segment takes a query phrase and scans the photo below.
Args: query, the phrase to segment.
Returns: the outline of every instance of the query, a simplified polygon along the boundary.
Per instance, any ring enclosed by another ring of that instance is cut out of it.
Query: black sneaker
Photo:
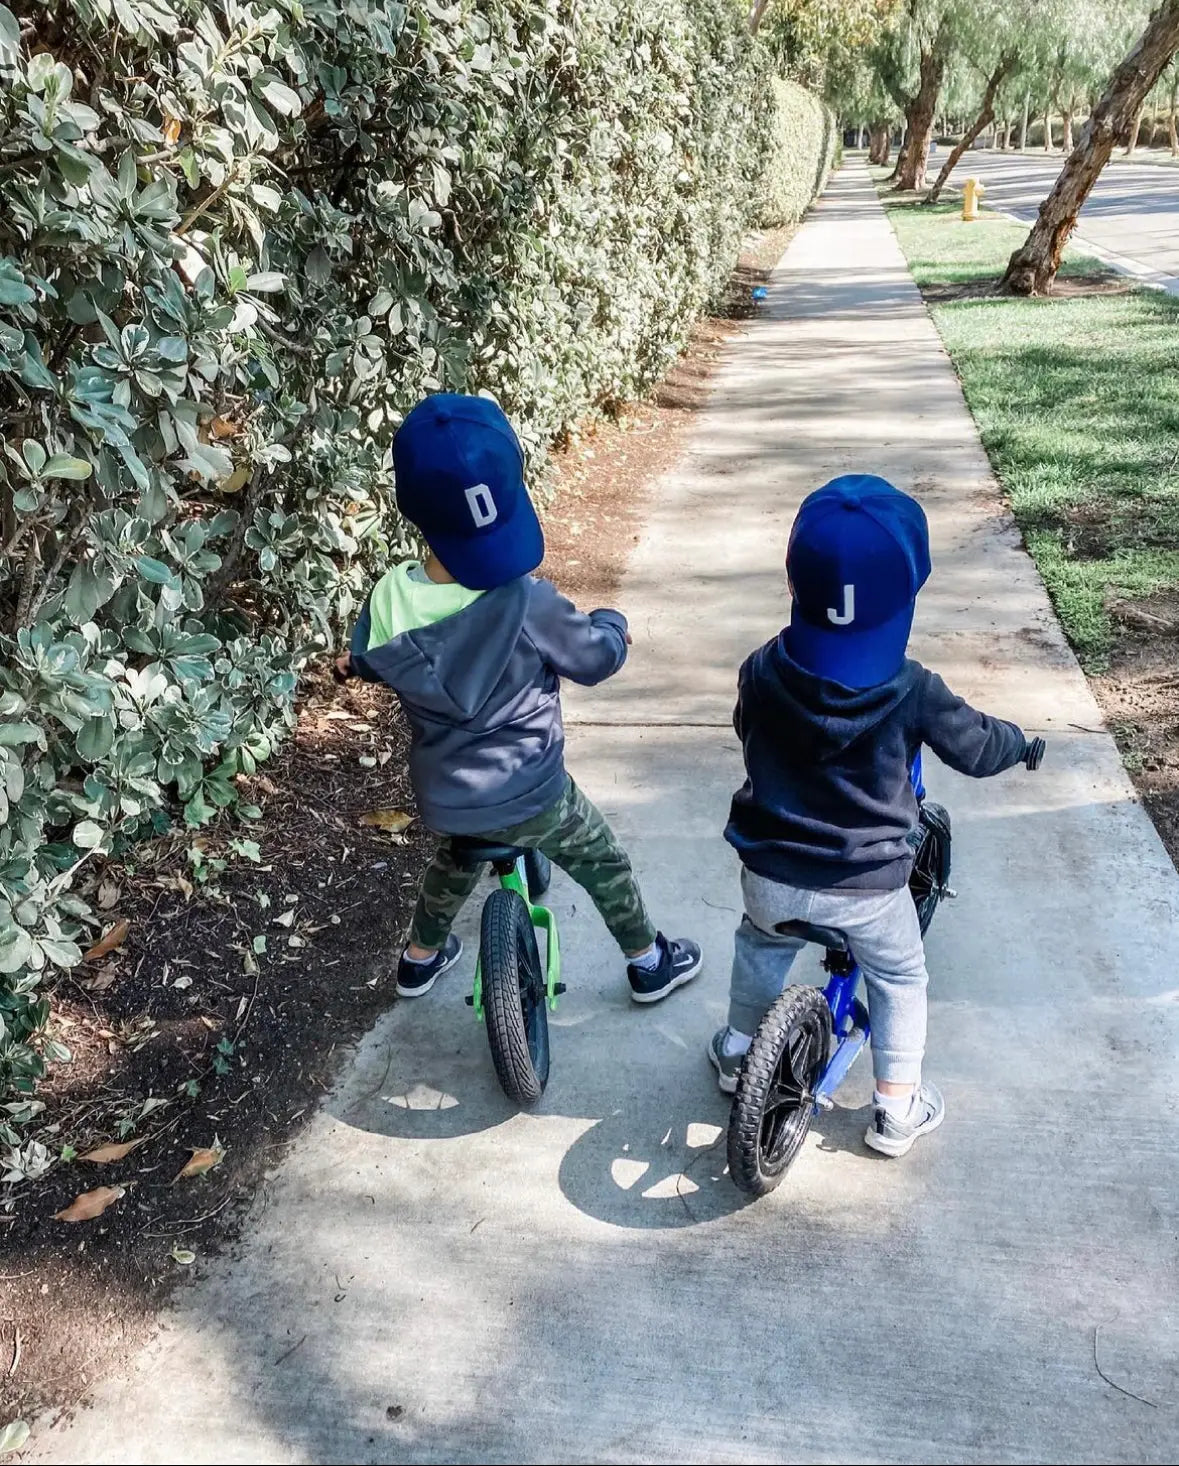
[[[461,940],[452,932],[447,938],[445,944],[430,961],[422,963],[412,962],[403,954],[399,963],[395,989],[400,997],[410,998],[423,995],[431,989],[437,978],[454,966],[459,960],[463,951]]]
[[[685,939],[668,940],[660,932],[656,938],[660,959],[658,966],[649,971],[628,963],[627,973],[633,1001],[640,1003],[652,1003],[660,1001],[677,988],[689,982],[699,973],[702,963],[701,948],[695,942]]]

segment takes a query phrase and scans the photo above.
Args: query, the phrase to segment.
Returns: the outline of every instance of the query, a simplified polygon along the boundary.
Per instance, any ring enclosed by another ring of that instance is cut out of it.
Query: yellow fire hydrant
[[[977,178],[969,177],[965,183],[963,197],[962,220],[967,221],[976,221],[978,217],[978,205],[979,201],[986,191],[985,187]]]

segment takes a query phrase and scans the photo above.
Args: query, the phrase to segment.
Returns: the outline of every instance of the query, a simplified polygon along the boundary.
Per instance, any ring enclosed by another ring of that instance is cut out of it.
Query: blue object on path
[[[764,300],[767,296],[767,288],[764,286],[757,286],[752,289],[752,299],[756,301]]]

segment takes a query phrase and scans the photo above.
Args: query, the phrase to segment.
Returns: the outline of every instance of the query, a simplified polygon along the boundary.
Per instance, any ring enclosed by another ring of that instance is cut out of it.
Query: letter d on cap
[[[854,584],[846,584],[843,588],[843,605],[842,610],[838,611],[834,608],[828,608],[827,613],[828,619],[832,624],[841,626],[850,624],[854,620],[855,610],[855,589]]]
[[[466,488],[465,493],[475,527],[482,528],[494,522],[498,516],[498,510],[490,489],[485,483]]]

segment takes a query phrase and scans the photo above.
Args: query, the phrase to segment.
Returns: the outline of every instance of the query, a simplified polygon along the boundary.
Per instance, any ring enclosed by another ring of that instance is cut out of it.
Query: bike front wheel
[[[550,1057],[545,987],[536,938],[527,904],[514,891],[500,889],[491,893],[482,911],[480,954],[483,1005],[490,1048],[499,1082],[510,1100],[523,1105],[535,1104],[543,1092],[549,1075]]]
[[[745,1060],[735,1094],[728,1133],[728,1157],[731,1179],[740,1190],[755,1197],[765,1195],[778,1185],[799,1152],[809,1130],[814,1108],[814,1091],[827,1065],[832,1029],[830,1010],[821,989],[790,985],[774,1003],[759,1026]]]

